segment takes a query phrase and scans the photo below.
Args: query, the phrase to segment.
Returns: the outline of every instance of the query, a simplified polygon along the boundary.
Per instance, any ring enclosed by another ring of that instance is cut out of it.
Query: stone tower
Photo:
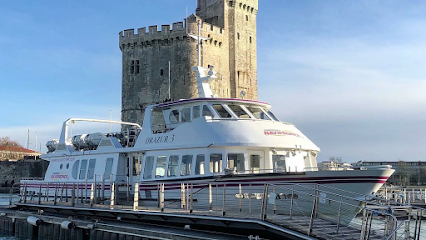
[[[201,66],[214,65],[218,78],[211,86],[213,93],[220,97],[242,98],[241,92],[245,91],[245,99],[257,99],[257,61],[256,38],[256,19],[258,7],[258,0],[198,0],[197,13],[187,17],[185,27],[182,22],[174,23],[171,29],[170,25],[162,25],[160,32],[157,26],[152,26],[148,28],[138,28],[136,34],[134,29],[125,30],[119,33],[119,41],[122,54],[122,120],[131,122],[142,123],[144,110],[147,105],[163,101],[168,98],[175,99],[194,98],[198,97],[195,75],[191,68],[197,64],[196,41],[189,37],[187,33],[197,34],[197,22],[202,21],[201,35],[210,39],[203,42],[201,48]]]

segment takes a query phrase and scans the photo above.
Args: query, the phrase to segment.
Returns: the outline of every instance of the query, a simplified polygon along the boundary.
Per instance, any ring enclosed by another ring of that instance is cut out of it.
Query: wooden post
[[[191,182],[190,193],[190,203],[189,205],[190,209],[190,213],[194,212],[193,211],[193,185]],[[164,183],[163,186],[164,188]]]
[[[53,204],[56,205],[58,194],[58,190],[59,192],[58,188],[58,184],[56,184],[55,187],[55,193],[53,201]]]
[[[133,210],[136,211],[138,210],[139,198],[139,184],[137,181],[134,186],[134,199]]]

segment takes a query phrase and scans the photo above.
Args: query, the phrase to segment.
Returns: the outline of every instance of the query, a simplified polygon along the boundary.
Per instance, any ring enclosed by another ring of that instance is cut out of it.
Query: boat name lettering
[[[286,131],[274,129],[265,129],[264,131],[264,135],[269,136],[291,136],[302,137],[298,134]]]
[[[151,137],[148,137],[145,141],[146,144],[150,144],[165,143],[172,143],[174,140],[175,135],[170,136],[172,137],[168,136]]]
[[[76,159],[74,158],[59,158],[57,159],[52,159],[51,162],[62,162],[73,161]]]
[[[53,172],[55,173],[52,173],[51,178],[53,180],[57,180],[66,179],[70,178],[67,176],[69,175],[63,172],[61,173],[57,172]]]

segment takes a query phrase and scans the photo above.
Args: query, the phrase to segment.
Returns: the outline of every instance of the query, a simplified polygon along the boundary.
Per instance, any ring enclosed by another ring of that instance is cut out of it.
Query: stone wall
[[[19,161],[0,161],[0,187],[5,186],[6,180],[8,186],[13,180],[16,184],[23,178],[44,178],[45,173],[48,166],[48,161],[42,160],[23,161],[21,160]]]

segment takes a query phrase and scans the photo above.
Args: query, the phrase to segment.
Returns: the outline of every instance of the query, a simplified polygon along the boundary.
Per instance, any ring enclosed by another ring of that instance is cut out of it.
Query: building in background
[[[20,146],[4,146],[0,145],[0,161],[15,161],[34,158],[32,159],[34,159],[40,156],[42,154],[32,150],[24,148]]]
[[[257,60],[256,37],[256,18],[258,10],[258,0],[198,0],[196,13],[186,18],[186,24],[179,22],[169,25],[162,25],[160,30],[155,26],[137,29],[136,34],[134,29],[125,30],[119,33],[119,46],[122,52],[122,121],[142,123],[145,106],[169,99],[177,100],[198,97],[195,73],[191,70],[191,66],[196,66],[198,57],[196,49],[197,41],[187,34],[198,35],[198,22],[201,22],[201,36],[206,38],[201,44],[201,66],[213,65],[217,73],[218,79],[211,84],[213,94],[226,98],[234,98],[257,99]]]
[[[384,161],[380,162],[372,161],[360,161],[352,165],[355,167],[360,167],[364,166],[366,167],[371,166],[390,165],[396,170],[394,174],[389,178],[387,182],[391,184],[394,184],[402,186],[413,185],[426,185],[426,161]]]

